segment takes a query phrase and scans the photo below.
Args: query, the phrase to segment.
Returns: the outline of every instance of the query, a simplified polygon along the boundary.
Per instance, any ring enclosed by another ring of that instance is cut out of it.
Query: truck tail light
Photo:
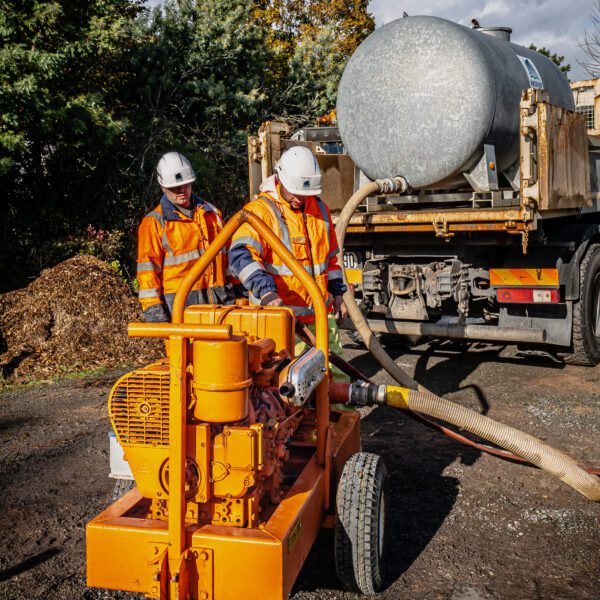
[[[497,301],[500,303],[556,303],[560,301],[560,294],[558,289],[520,288],[497,288]]]

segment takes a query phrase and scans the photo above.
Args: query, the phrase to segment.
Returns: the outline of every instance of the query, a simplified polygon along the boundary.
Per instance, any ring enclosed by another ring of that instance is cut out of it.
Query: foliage
[[[129,56],[136,44],[132,24],[141,7],[137,0],[90,0],[80,3],[28,0],[1,0],[0,10],[0,145],[2,152],[0,163],[0,181],[7,199],[7,216],[0,225],[0,234],[4,241],[0,254],[0,274],[4,286],[15,273],[14,264],[25,263],[38,268],[44,267],[44,258],[39,252],[40,242],[63,237],[91,220],[101,222],[105,214],[103,201],[107,193],[107,174],[115,166],[112,159],[128,124],[119,115],[117,97],[130,78]]]
[[[76,253],[91,253],[114,263],[129,280],[135,260],[136,230],[140,217],[153,206],[161,194],[153,170],[162,153],[176,148],[188,156],[197,172],[196,192],[218,205],[227,216],[237,209],[247,196],[246,138],[262,121],[275,116],[295,116],[297,122],[307,123],[335,104],[337,85],[347,58],[375,25],[367,10],[368,0],[250,0],[168,0],[149,11],[142,0],[84,0],[75,3],[56,0],[0,0],[0,179],[6,199],[4,219],[0,223],[0,291],[16,287],[41,270]]]
[[[131,170],[141,169],[149,182],[153,167],[164,152],[176,148],[186,154],[198,171],[198,191],[227,209],[233,209],[242,193],[238,174],[245,166],[245,132],[256,119],[265,96],[260,83],[266,67],[266,54],[263,29],[251,18],[249,4],[243,0],[206,0],[199,2],[167,0],[163,11],[156,9],[142,24],[149,39],[134,60],[136,83],[129,101],[135,110],[131,117],[135,130],[141,133],[138,146],[131,149]]]
[[[554,63],[558,66],[563,73],[567,76],[571,69],[571,65],[568,63],[563,64],[565,59],[565,56],[560,55],[553,53],[548,49],[544,47],[536,47],[533,43],[528,46],[529,49],[536,51],[550,59]]]
[[[268,76],[268,85],[272,90],[269,108],[271,115],[281,116],[300,115],[300,121],[309,122],[335,104],[338,84],[346,62],[358,46],[374,29],[374,19],[367,9],[369,0],[255,0],[254,14],[257,20],[266,26],[268,33],[267,42],[272,51]]]
[[[586,31],[582,42],[580,46],[584,51],[587,57],[581,64],[593,78],[600,77],[600,0],[597,0],[590,16],[591,26]]]

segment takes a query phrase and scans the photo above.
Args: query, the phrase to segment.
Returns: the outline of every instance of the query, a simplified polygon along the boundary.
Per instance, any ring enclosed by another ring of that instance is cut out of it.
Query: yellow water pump
[[[351,411],[335,412],[330,407],[326,306],[315,283],[260,220],[242,210],[227,225],[182,284],[174,303],[173,323],[129,324],[130,336],[168,338],[168,357],[121,377],[109,397],[109,414],[117,437],[134,476],[136,487],[92,520],[87,526],[87,565],[89,586],[141,592],[150,598],[189,600],[286,599],[321,527],[337,527],[339,542],[338,572],[346,585],[373,592],[382,581],[383,519],[366,515],[372,524],[359,544],[368,551],[363,560],[371,565],[368,574],[355,575],[352,552],[364,530],[350,514],[362,497],[379,498],[373,511],[384,508],[385,470],[378,456],[360,452],[359,414]],[[316,316],[316,346],[295,357],[293,311],[282,307],[195,305],[184,310],[184,301],[191,286],[241,223],[248,222],[269,242],[310,293]],[[342,494],[343,511],[336,510],[336,494]]]

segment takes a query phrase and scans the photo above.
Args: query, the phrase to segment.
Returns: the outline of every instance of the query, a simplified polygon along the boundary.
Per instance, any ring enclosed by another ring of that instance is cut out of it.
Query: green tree
[[[275,115],[297,115],[304,123],[333,105],[342,68],[355,47],[373,28],[373,20],[367,11],[368,1],[316,0],[168,0],[150,12],[141,0],[89,0],[66,2],[59,0],[0,0],[0,179],[6,199],[5,217],[0,223],[0,290],[22,284],[40,269],[78,252],[93,252],[107,258],[133,261],[137,222],[160,193],[153,172],[161,153],[175,148],[185,152],[198,173],[196,190],[231,214],[247,196],[246,169],[246,136],[264,120]]]
[[[591,77],[595,78],[600,76],[600,0],[597,0],[590,16],[591,25],[586,31],[584,35],[583,40],[579,46],[585,52],[586,56],[585,60],[580,61],[581,66],[584,67]]]
[[[305,118],[313,118],[323,113],[335,105],[338,85],[348,57],[340,45],[333,26],[324,26],[306,34],[296,46],[290,61],[288,77],[288,86],[273,96],[279,101],[278,111],[281,115],[292,114],[298,114]]]
[[[78,251],[98,251],[98,242],[88,231],[97,231],[125,245],[130,257],[134,254],[136,224],[146,208],[156,200],[159,191],[152,173],[161,153],[176,148],[188,154],[198,172],[197,189],[226,210],[232,210],[246,197],[245,166],[245,135],[258,121],[265,94],[263,79],[269,52],[264,41],[264,27],[251,17],[249,5],[242,0],[171,1],[151,12],[144,8],[141,0],[89,0],[82,2],[0,0],[0,176],[9,208],[0,228],[4,243],[0,249],[0,284],[4,289],[25,283],[27,276]]]
[[[254,14],[257,20],[266,26],[268,33],[267,39],[271,54],[269,69],[266,80],[270,91],[270,115],[290,117],[295,115],[297,122],[307,122],[335,104],[338,84],[346,62],[358,46],[374,29],[374,19],[368,11],[369,0],[255,0]]]
[[[263,27],[252,18],[250,5],[243,0],[205,0],[201,2],[168,0],[162,9],[156,9],[145,21],[144,26],[148,41],[134,59],[137,82],[129,101],[133,109],[132,119],[140,142],[132,158],[131,171],[141,170],[150,182],[153,168],[162,152],[177,148],[186,153],[198,171],[197,189],[228,212],[236,208],[246,195],[246,184],[241,175],[245,170],[245,141],[248,130],[255,124],[265,99],[263,79],[268,55]],[[146,190],[146,200],[154,201],[151,190]]]
[[[532,43],[527,47],[530,49],[538,52],[543,55],[547,57],[558,66],[562,72],[567,76],[571,69],[571,65],[567,63],[564,63],[565,59],[565,56],[560,55],[553,53],[548,49],[544,47],[539,47],[539,48]]]
[[[106,175],[114,166],[112,159],[128,124],[120,118],[116,97],[130,79],[128,56],[136,44],[133,34],[135,17],[142,8],[138,0],[89,0],[85,2],[70,2],[23,0],[1,0],[0,7],[0,177],[7,206],[6,217],[0,225],[0,233],[4,242],[0,251],[0,280],[5,287],[24,264],[36,261],[38,267],[44,266],[44,244],[50,240],[61,238],[94,219],[100,220],[106,210],[102,198],[110,198]]]

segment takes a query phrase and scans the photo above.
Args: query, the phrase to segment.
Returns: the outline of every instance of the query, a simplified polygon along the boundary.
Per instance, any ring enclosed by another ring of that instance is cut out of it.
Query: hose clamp
[[[407,191],[410,187],[408,181],[403,176],[397,176],[392,178],[377,180],[376,182],[379,187],[380,193],[386,194],[393,193],[403,193]]]

